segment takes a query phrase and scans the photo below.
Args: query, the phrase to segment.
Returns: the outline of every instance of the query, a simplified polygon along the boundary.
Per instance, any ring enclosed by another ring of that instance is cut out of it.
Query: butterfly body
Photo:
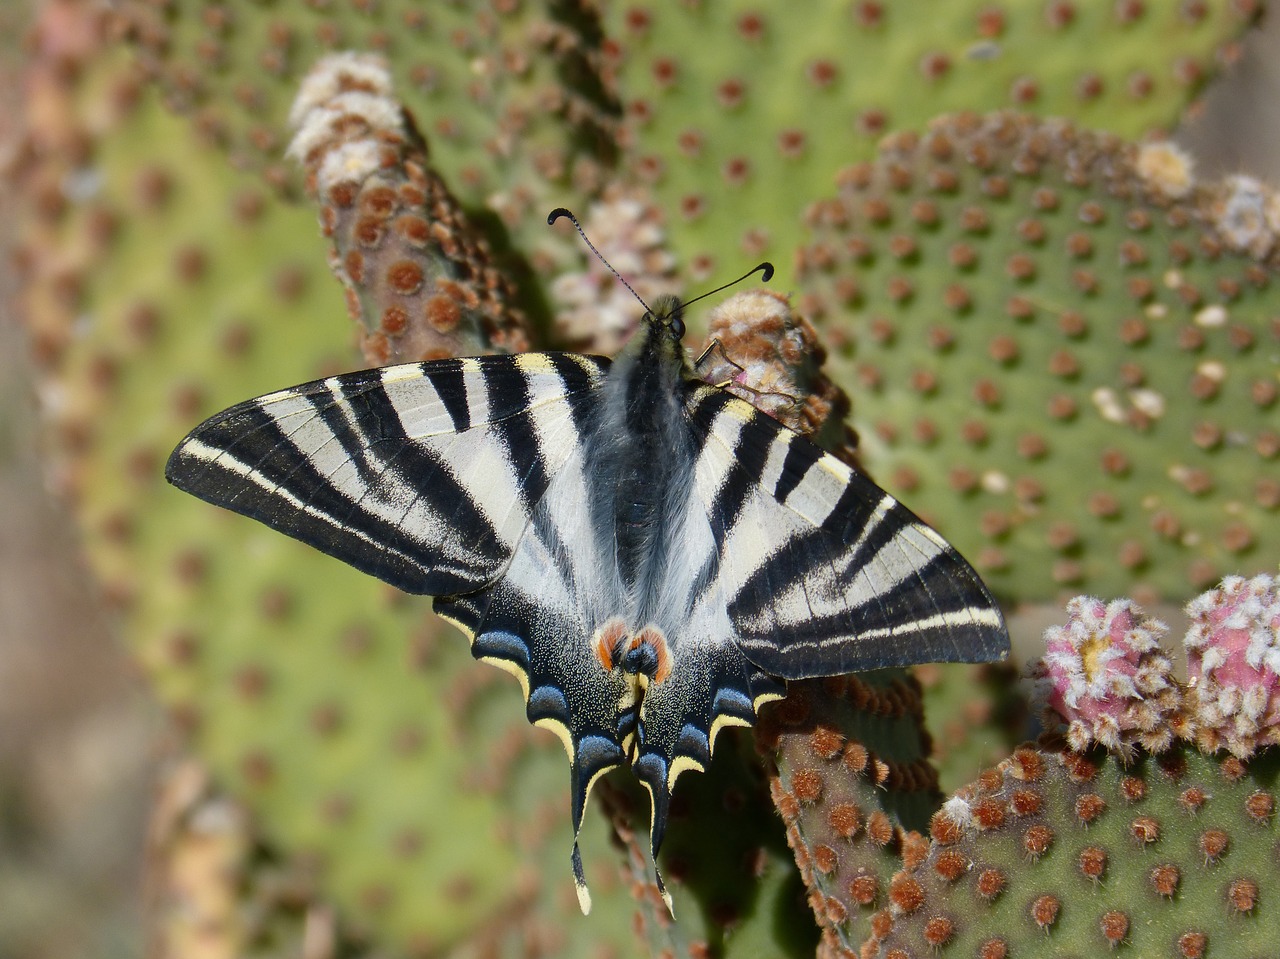
[[[705,768],[721,728],[753,723],[759,705],[786,692],[783,680],[930,661],[983,661],[1005,655],[1008,642],[999,610],[977,576],[953,548],[869,480],[739,399],[696,378],[685,355],[679,303],[658,303],[616,359],[551,353],[441,360],[333,377],[238,404],[200,425],[175,449],[165,472],[172,483],[202,498],[253,517],[408,591],[433,595],[435,611],[468,634],[475,657],[511,671],[522,683],[530,721],[559,735],[570,758],[572,823],[577,833],[592,784],[609,769],[628,764],[653,798],[651,849],[661,845],[672,786],[682,771]],[[572,860],[584,911],[590,905],[575,844]]]

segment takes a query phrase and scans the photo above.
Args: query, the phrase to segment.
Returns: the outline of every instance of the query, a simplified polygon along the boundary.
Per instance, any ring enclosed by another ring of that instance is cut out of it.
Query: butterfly
[[[176,448],[165,467],[168,482],[211,503],[247,515],[404,590],[434,597],[433,610],[468,636],[474,657],[511,671],[523,685],[529,721],[560,736],[571,764],[572,869],[583,912],[591,907],[576,838],[593,784],[610,769],[627,764],[652,798],[650,845],[656,866],[674,784],[683,771],[705,769],[723,727],[752,725],[762,703],[785,696],[785,681],[925,662],[994,660],[1008,654],[1008,638],[999,608],[975,571],[944,539],[867,477],[725,390],[696,378],[683,346],[683,303],[663,296],[615,358],[551,352],[435,360],[329,377],[240,403],[199,424]]]

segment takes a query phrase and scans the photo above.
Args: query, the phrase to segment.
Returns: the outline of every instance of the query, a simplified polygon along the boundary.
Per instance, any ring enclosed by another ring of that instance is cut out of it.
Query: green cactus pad
[[[887,669],[851,676],[788,683],[788,698],[763,711],[757,736],[762,751],[774,760],[777,770],[771,784],[774,802],[787,828],[787,837],[808,890],[809,901],[827,947],[852,950],[869,935],[872,912],[883,903],[890,878],[905,862],[917,861],[926,845],[920,834],[941,798],[935,772],[928,762],[928,736],[923,730],[921,690],[905,670]]]
[[[583,852],[597,888],[597,911],[581,919],[571,881],[567,778],[558,740],[528,726],[514,682],[471,659],[464,642],[432,618],[426,606],[255,524],[211,508],[164,486],[161,468],[169,449],[202,416],[244,397],[360,363],[311,210],[269,202],[256,176],[230,172],[222,155],[189,138],[186,123],[167,115],[128,69],[115,62],[91,72],[68,98],[109,133],[84,161],[95,191],[88,200],[43,205],[27,232],[25,257],[34,267],[26,301],[33,333],[45,359],[56,482],[73,497],[92,568],[121,616],[126,635],[161,698],[222,784],[247,801],[269,839],[299,859],[357,929],[399,948],[444,950],[465,943],[504,949],[555,941],[558,955],[590,954],[610,939],[626,950],[630,907],[600,818],[585,824]]]
[[[949,536],[996,591],[1021,599],[1044,599],[1066,589],[1130,595],[1145,605],[1165,597],[1179,602],[1239,565],[1266,567],[1280,561],[1280,541],[1267,534],[1280,509],[1277,351],[1274,197],[1251,180],[1194,186],[1184,157],[1168,147],[1137,147],[1064,124],[1000,114],[939,119],[925,133],[891,137],[875,162],[847,168],[839,197],[814,206],[812,240],[802,251],[804,293],[796,306],[827,332],[833,377],[852,394],[864,462],[879,480]]]
[[[1181,959],[1210,956],[1245,959],[1271,954],[1275,944],[1274,904],[1268,894],[1280,881],[1280,832],[1275,807],[1280,754],[1273,750],[1247,765],[1234,758],[1216,759],[1185,746],[1126,765],[1103,753],[1080,754],[1024,747],[943,808],[930,827],[935,841],[924,863],[893,878],[885,920],[892,918],[892,930],[880,937],[880,955],[907,957],[1081,955],[1124,949],[1135,955]]]
[[[623,163],[632,177],[651,185],[674,223],[673,244],[683,265],[699,278],[732,273],[739,259],[777,258],[785,285],[789,280],[786,258],[801,235],[799,213],[829,188],[838,170],[870,155],[877,140],[890,130],[912,128],[945,111],[1009,107],[1072,118],[1126,136],[1171,126],[1213,66],[1215,53],[1242,33],[1255,5],[1220,1],[1194,4],[972,0],[968,2],[826,2],[789,10],[738,1],[697,4],[633,3],[610,5],[605,14],[610,69],[625,112]]]
[[[513,229],[523,251],[558,248],[543,219],[550,208],[590,197],[601,183],[614,153],[613,109],[596,74],[598,28],[591,13],[577,3],[492,4],[480,12],[468,4],[424,4],[407,0],[380,0],[376,3],[295,3],[231,0],[214,5],[186,1],[162,4],[130,0],[125,8],[141,58],[163,87],[167,104],[189,114],[199,135],[225,149],[236,167],[260,170],[269,182],[292,195],[300,195],[301,175],[283,156],[289,135],[286,119],[303,75],[325,54],[348,50],[385,54],[392,68],[394,81],[431,145],[433,164],[465,206],[498,215],[489,232],[496,242]]]

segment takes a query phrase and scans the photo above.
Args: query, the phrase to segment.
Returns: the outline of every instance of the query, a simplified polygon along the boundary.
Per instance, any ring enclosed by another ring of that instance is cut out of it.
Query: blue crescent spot
[[[529,716],[536,718],[553,718],[567,723],[569,716],[568,704],[566,698],[560,689],[552,685],[544,685],[539,687],[530,694],[528,702]]]
[[[721,688],[716,694],[713,704],[713,710],[716,715],[724,713],[749,719],[754,716],[754,708],[750,698],[737,690],[728,688]]]
[[[529,652],[527,642],[513,633],[502,631],[492,631],[481,634],[476,641],[476,648],[484,656],[491,656],[509,660],[519,665],[527,671],[529,664]]]
[[[595,770],[616,765],[623,759],[623,754],[617,743],[607,737],[596,735],[590,735],[582,738],[577,745],[577,764],[585,770]]]
[[[648,782],[665,785],[668,765],[663,757],[655,753],[644,753],[633,763],[633,769],[638,777]]]
[[[708,733],[693,724],[685,724],[682,728],[675,748],[679,752],[704,762],[710,761],[710,745]]]

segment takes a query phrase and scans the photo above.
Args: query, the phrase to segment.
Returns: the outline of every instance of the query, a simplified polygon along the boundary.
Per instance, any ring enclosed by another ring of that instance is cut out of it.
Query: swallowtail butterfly
[[[529,720],[560,735],[571,762],[571,818],[577,834],[591,787],[606,771],[627,763],[652,796],[651,851],[662,843],[672,786],[683,771],[706,768],[718,733],[727,725],[751,725],[762,702],[784,696],[784,681],[934,661],[988,661],[1006,656],[1009,643],[999,608],[975,572],[937,533],[861,474],[727,391],[696,379],[682,345],[682,303],[664,296],[615,359],[567,353],[534,353],[437,360],[335,376],[239,403],[204,422],[182,441],[166,464],[169,482],[209,502],[252,517],[408,592],[434,596],[434,610],[469,636],[474,656],[515,673],[524,688]],[[576,842],[571,859],[583,911],[590,904]]]

